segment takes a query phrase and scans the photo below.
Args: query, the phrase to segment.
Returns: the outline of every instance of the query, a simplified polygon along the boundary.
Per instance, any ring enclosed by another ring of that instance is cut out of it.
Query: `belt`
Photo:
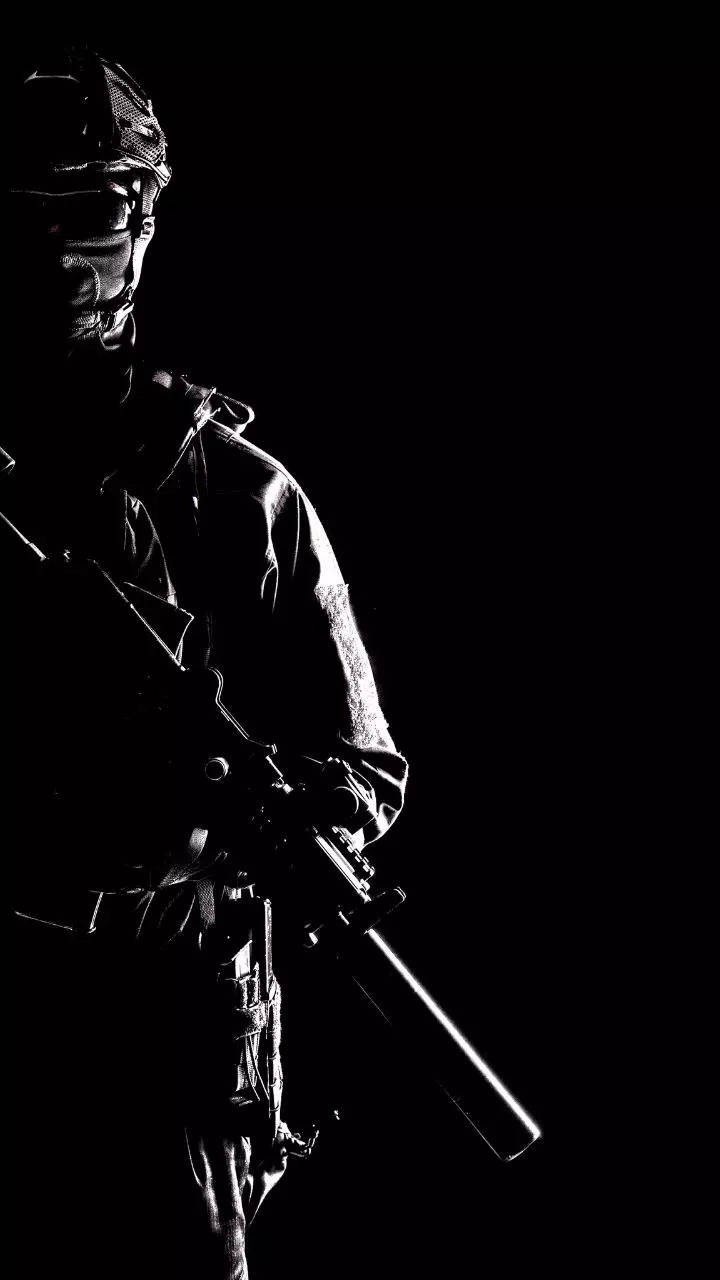
[[[32,901],[14,909],[13,914],[21,920],[80,935],[88,936],[96,931],[98,914],[104,895],[101,891],[63,889],[54,893],[33,892]]]
[[[96,932],[98,917],[101,907],[108,923],[120,912],[123,916],[128,908],[133,909],[145,890],[126,891],[121,893],[90,890],[64,885],[39,885],[31,890],[21,890],[18,901],[13,905],[13,915],[20,920],[82,936],[88,936]],[[246,885],[232,890],[233,899],[255,902],[253,885]],[[199,899],[201,890],[211,894],[210,882],[201,882],[196,885]],[[203,903],[201,899],[200,908],[203,915]]]

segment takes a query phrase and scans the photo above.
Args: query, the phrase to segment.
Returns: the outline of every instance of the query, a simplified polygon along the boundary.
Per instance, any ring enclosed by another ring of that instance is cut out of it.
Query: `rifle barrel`
[[[448,1015],[379,932],[371,927],[349,957],[349,967],[355,983],[395,1031],[405,1051],[410,1050],[417,1069],[420,1063],[428,1064],[430,1072],[450,1100],[499,1158],[506,1162],[516,1158],[542,1135],[538,1126]]]

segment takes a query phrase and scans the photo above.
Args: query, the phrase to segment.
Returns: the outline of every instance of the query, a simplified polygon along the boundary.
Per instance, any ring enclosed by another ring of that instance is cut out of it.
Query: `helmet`
[[[144,91],[122,67],[91,51],[72,49],[36,59],[21,72],[20,99],[10,172],[12,227],[18,247],[18,312],[26,316],[31,329],[39,322],[65,342],[117,333],[129,318],[145,252],[154,232],[153,205],[160,191],[170,180],[165,137]]]
[[[167,163],[166,138],[153,112],[152,103],[138,83],[120,66],[90,51],[72,49],[40,60],[26,70],[22,82],[17,126],[13,185],[28,189],[41,180],[55,190],[66,188],[68,180],[130,170],[151,174],[156,181],[155,194],[169,182],[172,173]]]

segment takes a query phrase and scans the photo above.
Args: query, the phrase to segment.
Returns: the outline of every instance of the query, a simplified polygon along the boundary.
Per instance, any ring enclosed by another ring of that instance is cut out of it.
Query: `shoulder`
[[[249,490],[261,492],[272,490],[278,498],[305,498],[301,487],[282,462],[243,436],[240,429],[231,427],[213,415],[202,430],[202,443],[207,464],[209,492],[218,496]]]
[[[317,512],[301,486],[278,459],[245,438],[244,432],[255,416],[247,404],[216,389],[192,382],[187,376],[161,371],[154,373],[139,390],[150,410],[148,423],[155,438],[171,438],[176,442],[172,465],[160,467],[162,494],[183,485],[183,476],[194,473],[193,484],[206,494],[208,515],[218,528],[225,529],[245,520],[251,512],[253,527],[257,528],[257,513],[262,512],[262,525],[278,554],[282,553],[292,566],[292,576],[299,581],[303,565],[315,584],[343,582],[337,560]]]
[[[291,501],[304,505],[308,502],[298,482],[277,458],[245,438],[244,433],[255,417],[252,407],[215,387],[206,387],[193,382],[184,374],[156,371],[151,378],[153,396],[156,406],[164,405],[171,416],[178,414],[200,442],[205,465],[208,496],[217,498],[240,493],[256,495],[277,511]]]

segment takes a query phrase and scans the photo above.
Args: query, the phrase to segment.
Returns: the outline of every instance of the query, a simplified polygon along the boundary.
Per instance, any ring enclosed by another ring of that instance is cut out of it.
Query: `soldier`
[[[71,1274],[245,1276],[245,1227],[297,1141],[280,1120],[279,989],[272,970],[268,909],[256,895],[251,871],[253,844],[240,800],[234,834],[199,819],[163,762],[166,745],[153,716],[127,712],[124,639],[105,630],[100,658],[82,646],[95,606],[73,621],[60,596],[42,605],[19,556],[9,593],[5,637],[13,664],[11,820],[6,865],[11,868],[17,1006],[14,1170],[23,1276],[67,1266]],[[2,510],[50,560],[100,563],[187,668],[219,668],[225,679],[224,700],[253,735],[276,743],[327,814],[361,846],[384,834],[401,809],[407,767],[390,736],[335,556],[313,506],[285,468],[242,435],[254,415],[243,403],[178,374],[145,366],[134,356],[134,300],[160,194],[171,178],[164,136],[146,94],[123,68],[89,51],[70,51],[26,65],[20,78],[11,184],[15,345]],[[232,968],[235,1020],[230,1034],[208,993],[208,955]],[[222,955],[212,941],[232,907],[232,946]],[[330,791],[320,779],[328,757],[345,783]]]

